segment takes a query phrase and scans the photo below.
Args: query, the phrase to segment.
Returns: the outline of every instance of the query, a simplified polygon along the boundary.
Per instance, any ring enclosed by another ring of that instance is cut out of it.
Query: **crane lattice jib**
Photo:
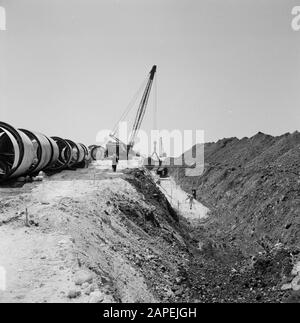
[[[149,79],[148,81],[139,106],[136,118],[133,127],[128,146],[129,149],[132,148],[135,142],[136,136],[138,132],[139,131],[144,117],[147,105],[153,82],[154,77],[156,72],[156,65],[154,65],[151,70],[149,74]]]

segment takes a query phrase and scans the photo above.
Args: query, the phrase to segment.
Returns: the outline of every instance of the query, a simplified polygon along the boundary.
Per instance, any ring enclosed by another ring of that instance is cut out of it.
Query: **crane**
[[[127,156],[132,149],[135,143],[136,138],[141,126],[144,117],[148,102],[149,97],[154,79],[157,68],[157,67],[158,66],[154,65],[151,70],[148,77],[146,86],[140,102],[133,126],[129,141],[127,145],[120,140],[116,135],[116,129],[112,134],[111,132],[110,137],[114,139],[116,142],[118,146],[123,145],[123,146],[127,146]]]

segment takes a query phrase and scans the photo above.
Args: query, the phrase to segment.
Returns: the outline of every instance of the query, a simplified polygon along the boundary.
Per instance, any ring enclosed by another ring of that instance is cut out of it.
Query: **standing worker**
[[[192,189],[192,194],[194,199],[195,199],[196,201],[197,197],[196,189]]]
[[[194,198],[192,194],[189,194],[187,198],[185,199],[188,200],[189,200],[190,209],[191,211],[194,202]]]
[[[117,168],[117,167],[119,160],[116,154],[114,153],[112,157],[112,166],[113,172],[116,172]]]

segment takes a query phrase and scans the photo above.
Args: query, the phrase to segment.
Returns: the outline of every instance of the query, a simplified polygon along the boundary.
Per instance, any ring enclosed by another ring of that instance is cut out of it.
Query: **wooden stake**
[[[30,226],[28,216],[28,210],[26,207],[25,212],[25,226],[28,227]]]

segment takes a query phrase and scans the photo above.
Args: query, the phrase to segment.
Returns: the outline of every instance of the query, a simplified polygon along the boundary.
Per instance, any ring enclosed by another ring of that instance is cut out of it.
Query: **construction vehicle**
[[[155,75],[157,68],[155,64],[151,70],[148,77],[146,86],[143,93],[134,122],[131,134],[129,140],[127,144],[120,140],[116,135],[117,131],[117,126],[114,130],[109,136],[115,141],[109,141],[106,145],[106,157],[111,157],[115,152],[120,159],[128,159],[133,156],[139,156],[133,149],[139,131],[144,118],[149,98]],[[125,118],[132,106],[129,106],[116,125],[118,125],[121,120]]]
[[[144,165],[146,168],[150,169],[154,172],[161,178],[167,178],[169,173],[167,168],[164,164],[163,166],[163,162],[167,156],[163,149],[162,137],[160,137],[159,140],[159,152],[157,152],[157,143],[155,140],[154,145],[154,149],[152,155],[145,160]]]

